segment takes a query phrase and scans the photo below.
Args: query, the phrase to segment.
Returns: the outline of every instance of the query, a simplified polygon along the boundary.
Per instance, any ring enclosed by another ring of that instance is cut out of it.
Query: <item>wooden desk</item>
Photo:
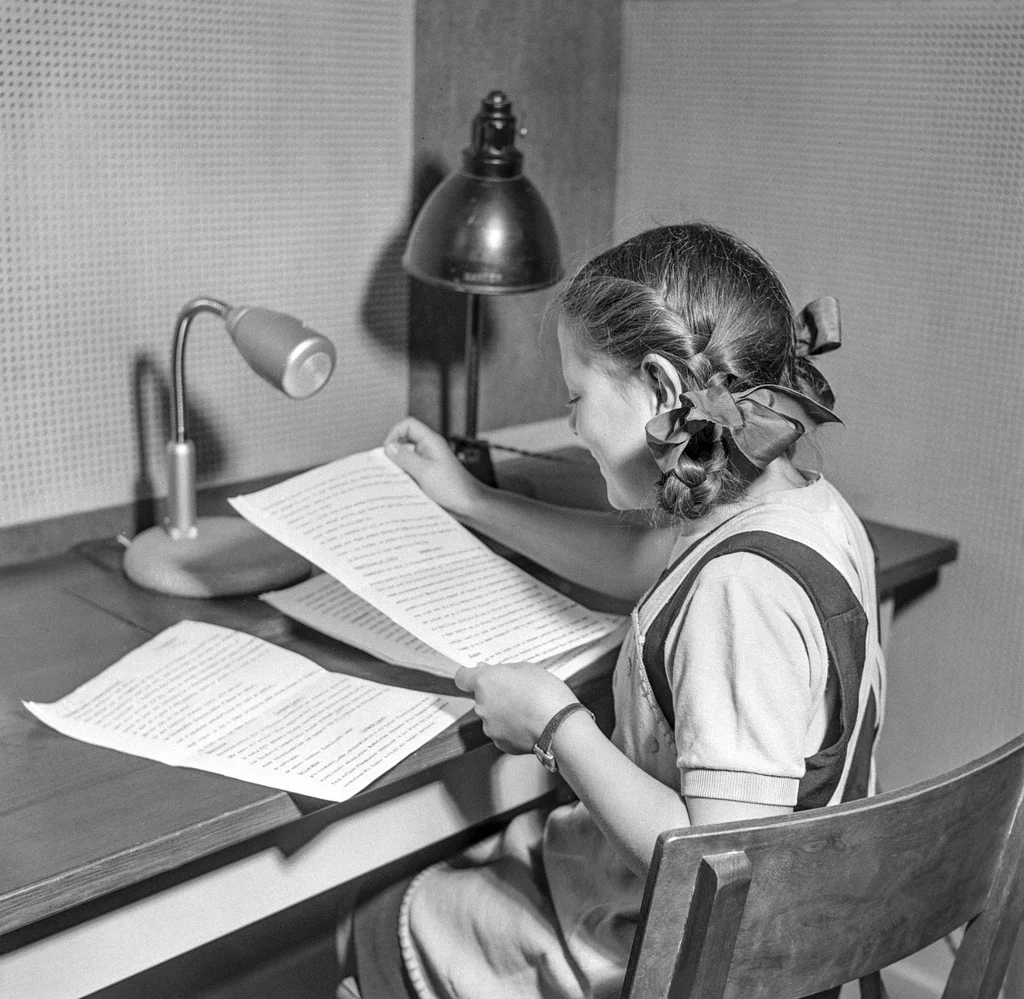
[[[111,542],[91,544],[56,558],[0,572],[0,932],[0,995],[82,996],[450,836],[550,793],[554,786],[532,757],[503,757],[489,744],[471,714],[348,803],[325,803],[193,770],[172,767],[69,740],[34,720],[20,700],[50,701],[59,698],[165,627],[186,617],[228,625],[285,645],[332,669],[404,685],[451,691],[446,681],[393,667],[293,624],[258,599],[195,601],[148,594],[126,581],[119,570],[120,547]],[[956,557],[955,541],[878,524],[868,525],[880,553],[880,591],[897,600],[935,582],[939,568]],[[607,711],[607,676],[593,675],[579,684],[581,697]]]

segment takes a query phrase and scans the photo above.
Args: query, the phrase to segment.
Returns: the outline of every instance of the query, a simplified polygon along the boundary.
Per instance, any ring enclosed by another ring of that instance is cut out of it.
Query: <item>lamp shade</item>
[[[262,308],[244,306],[230,309],[225,317],[226,327],[237,347],[252,369],[273,386],[292,398],[303,399],[315,394],[326,384],[334,368],[336,353],[332,343],[294,317]]]
[[[450,174],[431,192],[414,222],[402,261],[405,271],[427,283],[471,294],[501,294],[532,291],[553,285],[562,277],[558,239],[552,217],[534,185],[522,173],[522,155],[515,146],[516,124],[509,100],[502,91],[492,91],[482,102],[481,110],[474,119],[471,145],[463,151],[463,168]]]

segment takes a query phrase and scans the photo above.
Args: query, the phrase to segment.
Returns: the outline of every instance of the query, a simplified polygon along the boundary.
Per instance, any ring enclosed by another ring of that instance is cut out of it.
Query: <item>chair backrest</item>
[[[938,778],[861,801],[761,821],[737,822],[663,833],[656,845],[622,996],[637,999],[793,999],[861,978],[913,953],[967,923],[943,999],[996,998],[1024,910],[1024,735],[977,761]]]

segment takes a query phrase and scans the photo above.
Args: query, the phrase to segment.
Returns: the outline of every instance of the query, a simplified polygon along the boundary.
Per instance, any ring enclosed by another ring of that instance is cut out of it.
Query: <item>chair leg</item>
[[[887,993],[878,971],[859,979],[860,999],[888,999]],[[842,986],[837,987],[820,992],[805,998],[808,999],[839,999]]]
[[[887,993],[878,970],[859,980],[861,999],[887,999]]]

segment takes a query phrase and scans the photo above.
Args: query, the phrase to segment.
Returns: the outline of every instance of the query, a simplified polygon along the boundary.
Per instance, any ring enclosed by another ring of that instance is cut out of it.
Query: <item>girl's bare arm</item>
[[[631,522],[618,513],[566,508],[505,491],[483,487],[478,504],[462,519],[464,523],[570,581],[607,594],[636,602],[667,565],[675,537],[674,531]]]
[[[655,779],[631,761],[601,731],[587,713],[578,711],[567,716],[555,733],[551,748],[561,774],[586,806],[601,829],[637,874],[645,877],[658,835],[664,830],[731,820],[781,814],[791,809],[712,799],[691,798],[684,801],[677,791]],[[578,700],[568,686],[541,667],[533,664],[502,664],[460,669],[455,678],[455,684],[475,697],[475,710],[482,720],[485,733],[506,753],[529,753],[550,719],[561,708]]]
[[[570,581],[623,599],[638,600],[666,565],[676,536],[674,530],[639,524],[618,513],[566,508],[484,485],[470,475],[451,452],[444,438],[413,418],[401,421],[388,435],[384,451],[419,484],[427,494],[465,524],[525,556]]]
[[[646,876],[658,835],[665,830],[734,820],[760,818],[791,812],[790,808],[704,798],[682,799],[677,792],[648,774],[621,753],[585,712],[577,712],[568,716],[556,732],[551,748],[561,773],[605,834],[638,875]]]

